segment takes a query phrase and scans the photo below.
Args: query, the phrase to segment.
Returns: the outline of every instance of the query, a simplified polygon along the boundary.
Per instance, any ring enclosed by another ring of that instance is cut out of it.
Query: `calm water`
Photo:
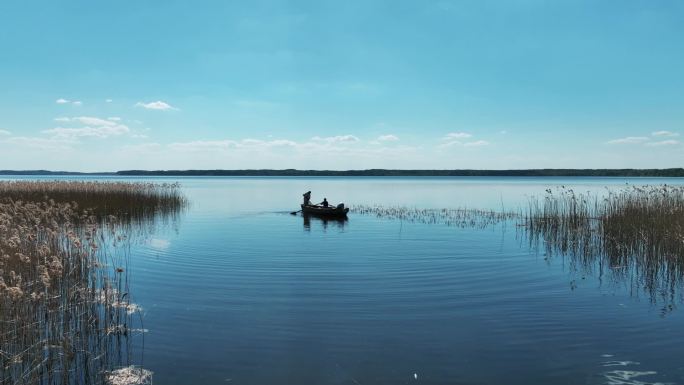
[[[288,213],[297,209],[302,193],[312,189],[315,201],[327,197],[331,203],[401,205],[424,208],[523,208],[530,195],[540,195],[551,185],[571,186],[577,191],[605,191],[606,186],[619,187],[625,184],[678,184],[684,181],[661,179],[554,178],[206,178],[148,179],[181,182],[192,206],[177,223],[161,228],[149,241],[134,248],[131,262],[132,298],[144,308],[144,366],[155,372],[154,384],[623,384],[684,383],[684,309],[666,309],[626,283],[572,271],[568,257],[547,257],[530,249],[514,224],[478,229],[464,229],[352,215],[346,223],[309,220]]]

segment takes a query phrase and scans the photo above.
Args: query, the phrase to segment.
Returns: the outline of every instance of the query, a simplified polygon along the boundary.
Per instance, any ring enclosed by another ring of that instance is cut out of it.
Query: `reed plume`
[[[117,373],[123,373],[120,368],[130,368],[132,357],[130,336],[142,330],[135,327],[133,317],[139,308],[131,300],[128,284],[128,248],[125,244],[136,225],[149,223],[158,217],[177,213],[185,203],[177,185],[157,185],[144,183],[64,182],[18,182],[0,182],[0,384],[78,384],[113,383]],[[142,383],[152,375],[147,370],[135,368],[124,373],[140,373]]]
[[[573,265],[579,270],[587,272],[597,270],[598,275],[610,277],[613,281],[629,282],[632,294],[644,290],[653,301],[662,300],[669,306],[682,296],[681,290],[684,274],[684,186],[663,186],[627,187],[617,191],[608,191],[604,194],[576,193],[571,189],[546,190],[546,196],[532,198],[523,222],[530,245],[534,248],[542,248],[548,256],[556,254],[570,255]]]

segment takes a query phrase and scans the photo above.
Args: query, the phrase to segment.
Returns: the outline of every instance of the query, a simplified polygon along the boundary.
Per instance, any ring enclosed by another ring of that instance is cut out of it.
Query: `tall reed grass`
[[[517,212],[470,209],[426,209],[359,205],[350,207],[352,212],[384,218],[431,224],[442,224],[464,228],[483,228],[511,223],[515,225],[519,235],[534,250],[543,250],[548,259],[555,255],[566,257],[571,269],[583,275],[594,274],[617,285],[628,285],[631,293],[636,296],[645,291],[651,300],[661,302],[671,306],[674,302],[684,300],[682,288],[684,284],[684,186],[663,186],[627,187],[615,191],[607,190],[604,194],[590,193],[578,193],[569,188],[547,189],[545,195],[532,197],[526,206]]]
[[[546,196],[532,198],[523,222],[530,245],[535,248],[543,248],[548,255],[559,254],[571,256],[573,265],[586,272],[597,268],[599,276],[608,276],[617,281],[628,282],[635,294],[644,289],[652,300],[662,299],[670,303],[682,295],[680,288],[684,279],[684,186],[664,186],[627,187],[617,191],[608,191],[604,194],[576,193],[571,189],[546,190]]]
[[[153,221],[161,217],[167,217],[176,215],[180,209],[187,205],[187,200],[180,191],[180,185],[176,183],[118,182],[82,181],[34,181],[19,180],[15,181],[0,181],[0,199],[16,201],[47,202],[51,200],[55,202],[76,202],[80,208],[89,209],[91,214],[100,219],[105,219],[108,215],[110,221],[116,220],[121,224],[133,224]]]
[[[162,185],[90,182],[0,182],[0,384],[83,384],[116,383],[116,374],[132,364],[131,335],[141,331],[135,327],[134,317],[137,307],[132,303],[129,288],[127,238],[135,224],[148,223],[156,217],[176,213],[186,204],[176,185]],[[141,373],[139,384],[148,378],[149,372],[139,369],[128,373]]]

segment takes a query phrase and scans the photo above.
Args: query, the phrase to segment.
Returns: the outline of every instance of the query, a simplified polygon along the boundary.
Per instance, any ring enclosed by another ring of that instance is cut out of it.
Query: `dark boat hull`
[[[329,207],[326,208],[321,206],[306,206],[302,204],[301,206],[303,214],[320,216],[323,217],[330,217],[341,218],[346,217],[349,210],[349,208],[345,208]]]

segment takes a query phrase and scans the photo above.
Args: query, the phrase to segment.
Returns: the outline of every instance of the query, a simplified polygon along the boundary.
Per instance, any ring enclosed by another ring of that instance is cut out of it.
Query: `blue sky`
[[[684,45],[684,1],[579,0],[365,1],[56,1],[6,0],[0,4],[0,169],[40,169],[91,171],[133,169],[250,168],[351,169],[374,168],[619,168],[682,167],[684,161]]]

